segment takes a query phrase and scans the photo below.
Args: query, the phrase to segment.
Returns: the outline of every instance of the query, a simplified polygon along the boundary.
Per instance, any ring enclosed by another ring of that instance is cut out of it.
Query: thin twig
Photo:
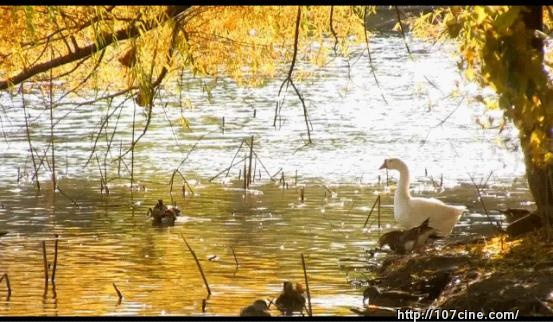
[[[381,224],[380,220],[381,218],[381,199],[379,194],[378,201],[378,205],[377,212],[378,218],[377,216],[378,220],[378,228],[380,232]]]
[[[306,266],[303,252],[301,255],[301,257],[303,270],[304,274],[304,278],[306,286],[306,290],[308,302],[308,313],[309,317],[312,317],[312,313],[311,298],[310,291],[307,274],[306,270]]]
[[[445,118],[435,125],[431,127],[426,136],[422,141],[421,147],[425,145],[427,141],[427,140],[431,133],[433,129],[443,125],[459,108],[464,100],[466,96],[463,96],[455,108],[455,109],[450,112]]]
[[[259,162],[262,167],[269,177],[269,178],[271,181],[275,181],[273,177],[276,175],[276,174],[272,176],[271,175],[263,163],[261,159],[254,150],[253,153],[253,154]],[[247,143],[245,144],[249,146],[249,144],[248,142],[244,142]],[[278,172],[277,173],[278,175]]]
[[[378,202],[379,205],[380,203],[380,195],[378,195],[370,210],[366,220],[364,224],[363,228],[365,228],[371,216],[374,209]]]
[[[175,174],[178,173],[184,181],[185,185],[183,185],[183,197],[185,197],[184,191],[185,193],[185,188],[187,185],[192,195],[194,194],[194,192],[192,188],[186,179],[181,172],[177,169],[175,170],[174,170],[169,183],[170,187],[170,191],[169,191],[171,198],[171,203],[173,203],[172,192],[173,192],[174,178]]]
[[[301,18],[301,6],[298,6],[296,21],[294,41],[292,61],[286,78],[285,78],[280,87],[278,93],[279,98],[285,84],[288,89],[288,85],[292,85],[296,94],[300,100],[303,108],[309,144],[313,143],[312,142],[311,137],[311,130],[309,124],[309,120],[308,116],[307,107],[303,98],[301,94],[293,82],[292,78],[292,74],[294,69],[297,58],[298,48],[299,34],[299,30]],[[276,126],[276,120],[281,106],[278,99],[277,100],[274,119],[273,126]]]
[[[131,192],[130,194],[131,198],[131,202],[133,199],[133,193],[134,173],[134,163],[135,133],[136,110],[136,103],[134,103],[133,106],[133,118],[132,125],[131,154],[131,171],[130,186]],[[125,152],[124,154],[119,157],[122,157],[125,155]]]
[[[229,246],[232,252],[235,262],[237,269],[239,265],[239,264],[236,254],[233,247],[231,246]]]
[[[367,51],[369,60],[370,69],[376,84],[379,89],[380,93],[381,96],[386,105],[390,105],[384,95],[382,88],[378,79],[376,75],[375,68],[373,64],[372,57],[369,45],[369,42],[367,29],[368,27],[366,22],[367,12],[368,11],[367,7],[365,7],[363,21],[364,37]]]
[[[333,20],[334,6],[331,6],[330,11],[330,19],[329,23],[330,29],[335,41],[334,43],[334,47],[333,48],[335,56],[337,56],[337,49],[338,41],[338,37],[333,25]]]
[[[122,302],[123,296],[122,292],[119,289],[115,283],[113,282],[112,284],[118,296],[118,303],[117,303],[118,305]]]
[[[43,262],[44,268],[44,279],[45,283],[44,288],[44,292],[43,297],[46,298],[48,290],[48,264],[46,250],[46,245],[45,241],[42,241]]]
[[[33,149],[29,127],[28,116],[27,117],[26,106],[24,96],[23,84],[22,82],[20,89],[21,87],[21,94],[23,110],[25,122],[25,127],[27,140],[29,145],[30,152],[34,170],[35,171],[36,181],[37,190],[41,191],[40,190],[40,186],[38,174],[39,169],[36,162]]]
[[[124,104],[132,97],[128,96],[118,104],[111,113],[106,113],[106,117],[102,119],[102,122],[100,123],[100,127],[96,136],[90,153],[84,166],[85,167],[88,165],[96,151],[97,144],[101,135],[101,134],[105,127],[107,132],[107,124],[110,118],[119,110],[119,115],[118,113],[116,125],[112,134],[112,138],[117,130],[117,125],[121,115],[124,105]],[[121,162],[122,155],[121,150],[117,161]],[[111,106],[112,98],[109,99],[108,107]],[[122,141],[121,143],[120,149],[122,148]]]
[[[188,159],[191,154],[196,148],[201,141],[205,136],[214,132],[216,130],[213,130],[201,136],[200,137],[194,144],[187,153],[185,157],[179,164],[176,168],[176,169],[180,169],[180,168]]]
[[[66,198],[71,201],[74,206],[78,206],[78,203],[73,199],[66,194],[59,186],[58,184],[56,187],[56,188],[59,193],[60,191],[60,194]]]
[[[0,283],[4,278],[6,281],[6,283],[7,291],[6,299],[8,302],[11,296],[11,287],[8,275],[7,273],[4,273],[2,277],[0,279]]]
[[[52,191],[55,191],[56,187],[56,178],[55,155],[54,135],[53,112],[53,107],[54,109],[53,100],[53,88],[52,69],[50,69],[49,78],[49,99],[50,121],[50,143],[52,147],[51,149],[52,171],[51,177],[52,179]],[[51,55],[50,59],[52,60],[53,54],[53,49],[51,49]]]
[[[400,29],[405,46],[410,57],[411,57],[411,52],[406,40],[406,37],[399,11],[398,6],[394,6],[397,17],[398,22],[400,27]]]
[[[51,276],[52,283],[55,283],[56,271],[57,265],[58,251],[58,247],[59,235],[57,234],[55,234],[55,243],[54,248],[55,246],[54,255],[54,259],[52,273],[52,278]]]
[[[157,49],[154,53],[154,59],[153,59],[149,76],[150,77],[148,86],[151,86],[152,96],[147,105],[147,112],[146,123],[140,135],[135,139],[133,134],[133,140],[131,144],[131,148],[122,154],[123,157],[130,152],[134,154],[134,147],[146,133],[148,131],[150,123],[151,123],[153,106],[153,96],[155,92],[158,88],[162,81],[165,77],[168,71],[166,65],[163,65],[162,69],[156,80],[152,82],[153,71],[155,64],[155,54],[157,54]],[[165,63],[170,66],[177,39],[178,34],[180,29],[177,23],[173,29],[171,41],[168,51],[167,55],[168,61]],[[157,47],[157,41],[156,44]]]
[[[480,189],[476,183],[475,182],[471,174],[467,173],[476,190],[477,193],[484,211],[488,219],[492,224],[493,222],[500,233],[504,233],[506,231],[504,231],[499,223],[491,218],[488,211],[481,194]]]
[[[207,300],[208,299],[202,299],[202,313],[205,313],[206,312]]]
[[[222,174],[233,167],[243,162],[247,157],[243,157],[243,158],[239,160],[232,164],[228,167],[219,172],[208,180],[210,182],[217,178]]]
[[[185,238],[181,233],[181,237],[186,245],[188,249],[192,255],[196,263],[201,275],[205,285],[208,293],[208,298],[211,294],[211,291],[207,280],[199,261],[194,251],[188,243]]]
[[[225,176],[226,177],[228,177],[231,167],[232,169],[233,163],[236,157],[239,153],[245,141],[243,138],[241,141],[241,143],[234,156],[230,163],[232,164],[227,168],[227,172]],[[210,182],[212,180],[211,178]]]
[[[249,188],[252,180],[252,168],[253,150],[254,141],[254,137],[252,134],[251,138],[250,149],[249,162],[247,180],[247,188]]]

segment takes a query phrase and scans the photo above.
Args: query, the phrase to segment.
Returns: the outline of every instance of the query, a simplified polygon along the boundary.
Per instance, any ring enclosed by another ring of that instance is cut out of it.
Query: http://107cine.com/
[[[412,320],[415,322],[418,320],[427,320],[434,319],[438,320],[442,319],[445,320],[449,319],[466,320],[508,320],[517,319],[519,311],[507,312],[500,311],[496,312],[490,312],[486,313],[482,312],[477,312],[466,310],[444,309],[431,308],[422,311],[418,311],[409,309],[403,310],[397,309],[397,320]]]

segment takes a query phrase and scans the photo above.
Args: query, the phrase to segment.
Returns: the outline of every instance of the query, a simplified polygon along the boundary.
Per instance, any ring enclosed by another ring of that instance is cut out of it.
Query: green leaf
[[[497,16],[493,23],[494,27],[500,32],[510,27],[515,22],[519,15],[520,11],[520,7],[518,6],[511,6],[508,11]]]

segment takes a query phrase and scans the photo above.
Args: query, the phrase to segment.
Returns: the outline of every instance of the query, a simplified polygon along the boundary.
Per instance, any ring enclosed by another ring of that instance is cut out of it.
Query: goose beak
[[[379,170],[387,168],[386,163],[386,162],[385,160],[381,166],[380,166]]]

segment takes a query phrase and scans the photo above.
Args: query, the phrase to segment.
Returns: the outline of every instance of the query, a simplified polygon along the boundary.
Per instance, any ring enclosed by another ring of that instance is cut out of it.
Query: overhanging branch
[[[36,75],[50,70],[82,59],[87,58],[113,44],[120,41],[140,36],[142,30],[140,26],[132,25],[128,27],[110,34],[105,34],[99,38],[96,42],[84,47],[75,48],[74,51],[45,62],[37,64],[29,68],[24,70],[17,74],[0,81],[0,90],[4,90],[10,87],[20,83]],[[174,6],[168,8],[166,12],[158,19],[159,24],[152,23],[144,26],[144,30],[150,30],[155,28],[164,22],[178,17],[191,6]]]

